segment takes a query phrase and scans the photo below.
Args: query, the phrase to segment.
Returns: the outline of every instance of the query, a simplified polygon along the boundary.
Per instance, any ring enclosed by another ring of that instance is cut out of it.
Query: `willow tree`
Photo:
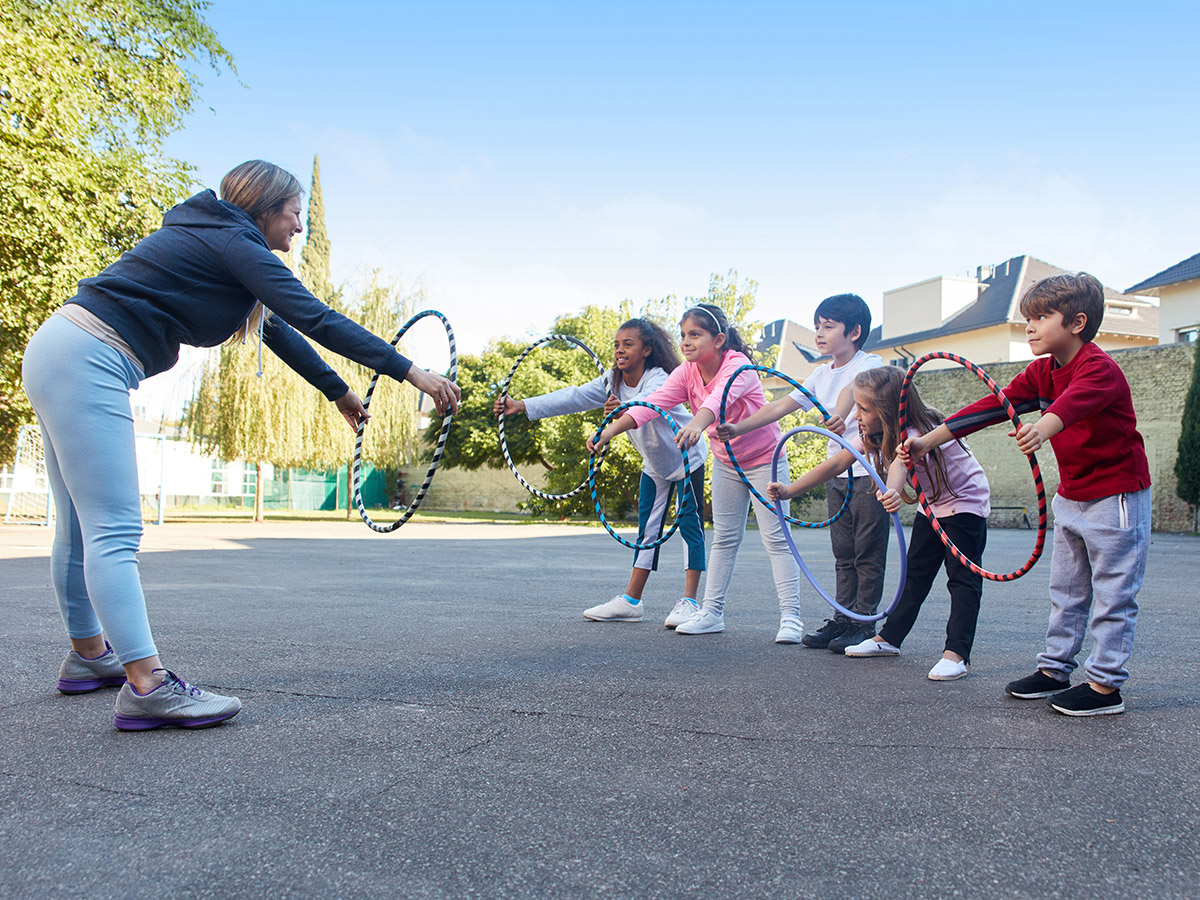
[[[20,376],[22,352],[36,327],[74,292],[77,281],[95,274],[160,225],[163,212],[188,194],[191,167],[164,154],[164,142],[196,103],[199,84],[194,68],[232,68],[232,59],[201,15],[208,4],[184,0],[21,0],[0,3],[0,404],[0,462],[11,458],[20,426],[34,420]]]

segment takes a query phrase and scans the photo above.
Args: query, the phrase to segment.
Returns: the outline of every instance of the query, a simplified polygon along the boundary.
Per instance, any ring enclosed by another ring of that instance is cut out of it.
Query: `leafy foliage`
[[[34,419],[20,380],[21,353],[35,329],[72,294],[78,280],[95,274],[160,224],[163,212],[187,195],[190,167],[163,154],[163,142],[194,106],[199,82],[193,70],[198,64],[219,70],[233,62],[201,15],[208,4],[189,0],[19,0],[0,4],[0,210],[0,460],[11,459],[20,425]]]
[[[1175,473],[1177,477],[1176,494],[1195,509],[1200,503],[1200,350],[1195,355],[1195,359],[1191,384],[1185,399],[1181,423],[1181,432],[1177,447],[1177,458],[1175,466]]]

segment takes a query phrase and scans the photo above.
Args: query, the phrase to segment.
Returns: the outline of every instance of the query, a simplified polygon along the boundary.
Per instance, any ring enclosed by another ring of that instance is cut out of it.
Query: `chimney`
[[[995,273],[994,267],[981,265],[982,266],[977,267],[977,274],[976,279],[981,282],[991,281]]]

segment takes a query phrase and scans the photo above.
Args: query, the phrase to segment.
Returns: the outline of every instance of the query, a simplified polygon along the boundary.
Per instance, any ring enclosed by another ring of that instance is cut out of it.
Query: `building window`
[[[1194,326],[1189,328],[1176,330],[1176,342],[1195,345],[1200,337],[1200,326]]]

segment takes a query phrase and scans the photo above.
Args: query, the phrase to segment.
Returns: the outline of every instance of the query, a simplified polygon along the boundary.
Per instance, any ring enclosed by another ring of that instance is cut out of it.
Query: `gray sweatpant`
[[[749,491],[732,466],[714,457],[711,482],[713,527],[714,533],[709,553],[703,605],[707,609],[722,612],[746,526],[748,509],[752,501],[761,540],[769,556],[779,602],[781,616],[799,616],[799,568],[785,540],[779,520],[773,509],[764,506],[751,496]],[[759,492],[766,496],[766,485],[772,480],[770,463],[745,469],[747,476]],[[785,457],[780,462],[779,480],[787,484],[790,479]]]
[[[869,475],[855,477],[849,509],[829,529],[836,573],[836,599],[843,607],[861,615],[874,615],[882,597],[891,518],[875,496],[877,487]],[[843,507],[849,478],[835,478],[827,482],[827,507],[830,517]],[[838,621],[852,621],[839,612],[835,617]],[[862,623],[872,627],[874,623]]]
[[[1104,686],[1118,687],[1129,677],[1125,665],[1131,655],[1138,609],[1137,597],[1145,571],[1150,540],[1151,493],[1148,487],[1135,493],[1119,494],[1092,501],[1072,501],[1055,494],[1052,503],[1055,520],[1049,589],[1051,605],[1045,652],[1038,656],[1038,667],[1066,679],[1077,666],[1076,658],[1090,624],[1094,647],[1083,666],[1088,680]]]

